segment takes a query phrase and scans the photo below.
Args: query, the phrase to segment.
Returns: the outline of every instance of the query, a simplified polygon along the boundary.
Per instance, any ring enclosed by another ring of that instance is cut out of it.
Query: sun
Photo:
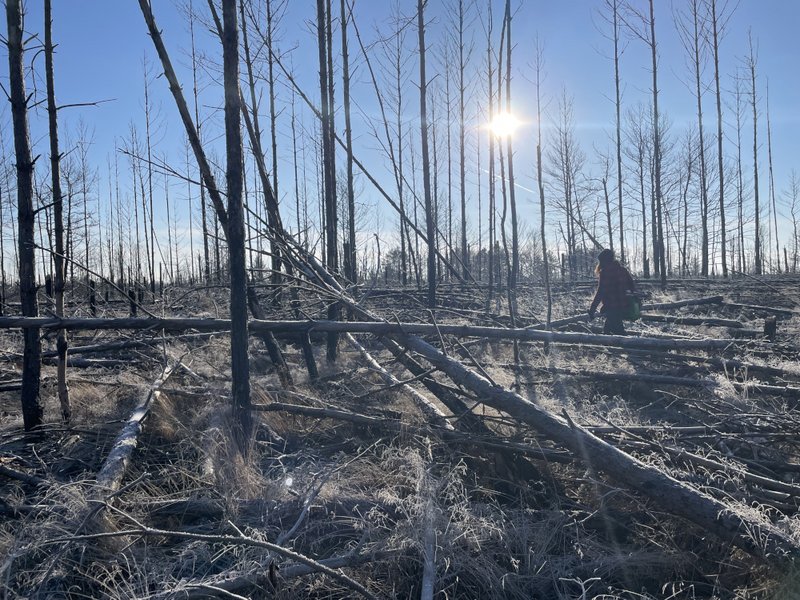
[[[521,123],[513,114],[506,112],[501,112],[496,114],[488,126],[494,135],[498,137],[507,137],[513,135],[514,133]]]

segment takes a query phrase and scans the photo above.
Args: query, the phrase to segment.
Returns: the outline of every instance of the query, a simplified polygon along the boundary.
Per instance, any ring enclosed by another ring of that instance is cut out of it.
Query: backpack
[[[630,321],[638,321],[641,317],[641,300],[639,296],[634,293],[627,293],[628,305],[622,316],[623,320]]]

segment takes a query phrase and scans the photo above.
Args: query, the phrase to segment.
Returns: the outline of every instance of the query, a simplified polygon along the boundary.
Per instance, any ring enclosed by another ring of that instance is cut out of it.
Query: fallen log
[[[501,367],[513,369],[527,369],[544,373],[557,374],[582,379],[588,379],[604,381],[642,383],[696,387],[719,388],[720,384],[712,379],[699,379],[653,373],[627,373],[603,371],[581,370],[553,367],[537,367],[529,365],[502,364]],[[800,397],[800,387],[790,386],[782,386],[753,382],[744,382],[728,381],[731,385],[740,391],[750,393],[762,393],[794,398]]]
[[[724,327],[735,329],[741,329],[746,326],[739,321],[727,319],[708,317],[689,317],[653,314],[642,314],[640,319],[645,322],[658,322],[682,325],[709,326]]]
[[[790,317],[800,315],[800,311],[775,307],[737,303],[725,301],[721,303],[723,307],[765,312],[781,316]]]
[[[154,402],[158,400],[160,393],[160,389],[167,380],[175,371],[180,363],[166,367],[160,376],[149,387],[146,394],[133,411],[115,440],[96,478],[98,492],[104,495],[112,494],[118,490],[133,452],[137,445],[140,432]]]
[[[715,356],[708,357],[695,355],[677,354],[655,350],[590,347],[589,350],[596,350],[602,352],[617,352],[624,356],[626,355],[643,357],[674,362],[691,362],[713,366],[725,371],[734,370],[744,371],[748,373],[755,372],[781,377],[800,377],[800,370],[794,370],[731,359]]]
[[[492,384],[485,378],[444,354],[420,338],[405,334],[392,337],[408,349],[416,352],[451,378],[454,382],[471,390],[486,404],[530,425],[550,439],[566,446],[588,465],[601,469],[617,480],[648,497],[666,510],[682,517],[753,555],[784,567],[789,567],[795,559],[800,558],[800,547],[792,537],[764,519],[760,521],[746,517],[722,502],[645,464],[579,427],[570,420],[556,416],[514,393]],[[375,319],[374,315],[365,310],[349,297],[335,279],[313,255],[307,254],[300,246],[292,245],[292,249],[300,255],[305,265],[303,272],[327,288],[358,315],[366,319]],[[552,333],[527,330],[530,333],[556,335]]]
[[[429,436],[433,434],[450,443],[468,446],[478,446],[494,450],[524,455],[529,458],[548,462],[569,463],[574,462],[574,457],[564,452],[503,439],[492,433],[482,436],[457,431],[435,428],[414,426],[397,419],[390,419],[375,417],[334,408],[322,408],[274,402],[269,404],[255,404],[251,406],[252,410],[268,412],[283,412],[315,418],[339,420],[392,433],[406,433],[421,436]]]
[[[533,427],[548,438],[569,448],[586,464],[605,472],[616,480],[645,495],[668,512],[683,517],[720,538],[731,542],[752,555],[783,566],[788,566],[800,556],[800,547],[792,537],[764,519],[760,521],[743,515],[726,504],[644,463],[595,436],[566,418],[556,416],[514,393],[493,385],[483,377],[443,354],[424,340],[406,335],[401,343],[419,354],[454,380],[480,396],[486,404],[504,412]]]
[[[391,323],[384,321],[275,321],[251,320],[247,328],[253,332],[311,332],[366,333],[380,336],[409,334],[437,336],[441,334],[454,336],[570,344],[604,345],[627,348],[680,349],[684,348],[720,350],[736,344],[736,340],[719,339],[652,338],[543,331],[532,328],[516,329],[461,325],[410,323]],[[226,331],[230,329],[230,321],[223,319],[158,318],[112,318],[108,319],[35,317],[0,317],[0,328],[81,329],[131,329],[181,331],[192,329],[200,331]]]
[[[642,310],[664,309],[677,308],[688,306],[696,306],[712,304],[721,304],[723,301],[723,296],[719,295],[720,296],[715,296],[693,299],[688,299],[669,302],[653,303],[643,304],[641,307]]]
[[[376,361],[356,339],[349,333],[344,335],[348,341],[358,352],[371,368],[378,372],[387,383],[394,386],[401,385],[402,389],[408,394],[414,403],[427,418],[437,426],[446,429],[452,430],[453,428],[446,416],[432,401],[421,394],[408,384],[403,384]]]
[[[237,593],[246,593],[252,590],[263,591],[268,594],[274,594],[276,586],[274,579],[278,582],[314,573],[316,569],[299,562],[281,566],[277,578],[271,561],[259,569],[253,569],[245,575],[236,575],[208,581],[183,582],[180,587],[152,596],[153,600],[204,600],[218,596],[224,598],[243,598]],[[385,560],[398,555],[396,551],[360,552],[356,551],[340,556],[319,560],[319,564],[335,569],[356,567],[371,562]]]

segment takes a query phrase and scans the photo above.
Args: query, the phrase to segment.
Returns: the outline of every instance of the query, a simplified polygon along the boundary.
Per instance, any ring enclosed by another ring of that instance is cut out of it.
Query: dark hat
[[[615,255],[613,250],[609,249],[604,249],[598,255],[597,259],[600,264],[605,264],[610,262],[615,259]]]

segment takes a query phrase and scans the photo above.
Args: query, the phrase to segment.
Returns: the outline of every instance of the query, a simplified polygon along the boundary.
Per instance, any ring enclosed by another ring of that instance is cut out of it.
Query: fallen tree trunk
[[[426,342],[418,338],[405,336],[401,343],[416,352],[445,373],[457,383],[473,391],[488,405],[532,426],[547,437],[569,448],[585,463],[609,474],[612,478],[645,495],[669,512],[682,517],[721,538],[729,541],[752,555],[786,566],[800,556],[800,547],[793,538],[764,519],[760,521],[744,516],[724,503],[644,463],[609,444],[568,420],[554,415],[516,394],[493,385],[483,377],[443,354]]]
[[[761,311],[782,316],[791,317],[800,315],[800,311],[766,306],[736,303],[724,301],[721,306],[726,307],[747,310]]]
[[[576,459],[567,453],[539,446],[505,440],[492,432],[484,436],[451,430],[415,426],[396,419],[389,419],[370,416],[334,408],[318,408],[285,403],[274,402],[269,404],[260,404],[252,405],[253,410],[268,412],[283,412],[315,418],[339,420],[392,433],[405,433],[423,436],[434,434],[447,442],[467,446],[478,446],[493,450],[523,455],[529,458],[548,462],[571,463]]]
[[[729,541],[752,555],[788,568],[796,558],[800,558],[800,547],[794,539],[767,521],[747,518],[714,498],[657,470],[607,443],[571,422],[556,416],[514,393],[494,385],[485,378],[445,355],[422,339],[405,334],[392,336],[403,346],[418,353],[458,384],[468,388],[489,406],[502,411],[530,425],[550,439],[564,445],[575,453],[588,465],[597,467],[624,484],[651,499],[666,510],[686,519],[719,537]],[[291,247],[306,262],[303,272],[319,282],[352,308],[355,314],[367,319],[376,318],[349,297],[338,283],[319,263],[316,258],[296,246]],[[555,335],[550,332],[527,331],[530,333]]]
[[[720,357],[714,356],[707,357],[695,355],[677,354],[655,350],[604,348],[591,348],[603,352],[617,352],[623,355],[643,357],[681,363],[692,362],[718,367],[726,372],[730,370],[742,370],[748,373],[757,372],[782,377],[800,377],[800,370],[793,370]]]
[[[147,393],[131,414],[115,440],[108,455],[96,477],[98,491],[103,495],[112,494],[118,490],[134,450],[137,445],[139,435],[153,403],[158,400],[160,394],[159,390],[177,368],[178,364],[166,367],[162,373],[148,389]]]
[[[453,428],[446,416],[432,401],[421,394],[408,384],[403,384],[376,361],[366,350],[351,334],[347,333],[345,336],[349,343],[355,348],[370,367],[379,373],[384,380],[391,385],[396,386],[401,386],[409,395],[414,403],[427,418],[437,426],[445,429],[452,430]]]
[[[640,307],[643,310],[664,309],[677,308],[688,306],[695,306],[713,304],[720,304],[723,302],[723,298],[720,294],[719,296],[715,296],[693,299],[688,299],[670,302],[652,303],[644,304]]]
[[[438,336],[442,334],[454,336],[570,344],[604,345],[626,348],[681,349],[724,349],[736,343],[734,339],[700,339],[636,337],[543,331],[530,328],[518,329],[461,325],[410,323],[392,323],[377,320],[352,322],[330,321],[275,321],[251,320],[247,328],[253,332],[289,332],[294,333],[311,332],[366,333],[380,336],[409,334]],[[200,331],[229,331],[231,321],[223,319],[163,318],[86,318],[0,317],[0,328],[83,329],[133,329],[179,331],[192,329]]]
[[[645,322],[658,322],[682,325],[709,326],[726,327],[736,329],[741,329],[746,326],[739,321],[727,319],[708,317],[690,317],[650,314],[642,314],[640,319]]]
[[[698,387],[719,388],[720,384],[714,379],[699,379],[654,373],[627,373],[604,371],[581,370],[553,367],[537,367],[526,365],[502,364],[502,368],[530,370],[545,373],[563,375],[576,378],[606,381],[656,384]],[[782,386],[753,382],[742,382],[730,381],[729,383],[738,390],[749,393],[762,393],[794,398],[800,397],[800,387],[790,386]]]

